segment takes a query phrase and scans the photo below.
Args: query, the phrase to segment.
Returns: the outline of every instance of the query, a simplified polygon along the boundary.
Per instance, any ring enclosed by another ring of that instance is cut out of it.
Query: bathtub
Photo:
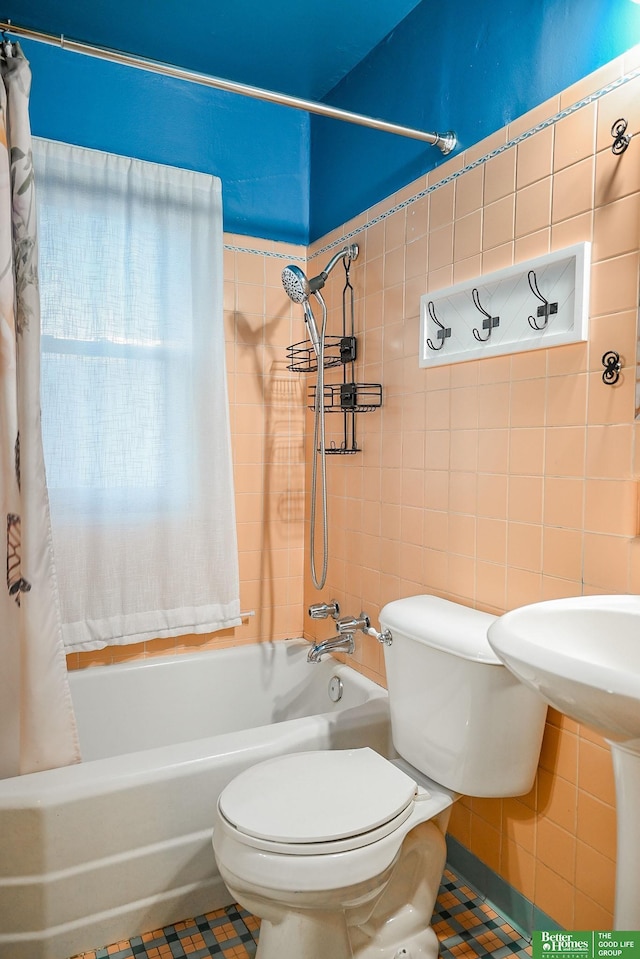
[[[213,810],[220,790],[244,768],[269,757],[295,751],[368,745],[388,756],[390,742],[386,691],[350,668],[328,658],[316,665],[306,663],[308,644],[300,639],[74,671],[70,676],[84,763],[0,781],[0,959],[62,959],[225,906],[232,901],[217,871],[211,845]],[[342,698],[333,703],[328,688],[334,675],[342,682]]]

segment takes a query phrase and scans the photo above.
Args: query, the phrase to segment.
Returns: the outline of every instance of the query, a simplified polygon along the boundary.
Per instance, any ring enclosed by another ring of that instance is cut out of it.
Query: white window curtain
[[[162,637],[213,631],[239,624],[239,586],[222,311],[222,213],[220,180],[210,176],[34,138],[34,163],[38,195],[42,321],[42,406],[44,447],[65,644],[68,650],[86,650]]]

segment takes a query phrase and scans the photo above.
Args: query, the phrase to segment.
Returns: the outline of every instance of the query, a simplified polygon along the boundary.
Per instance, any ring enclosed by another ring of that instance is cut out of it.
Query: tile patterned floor
[[[135,938],[83,954],[81,959],[209,959],[214,956],[223,959],[254,959],[259,932],[259,920],[236,906],[231,906]],[[469,886],[446,869],[437,901],[433,924],[440,943],[440,959],[482,959],[485,955],[496,959],[530,959],[531,945],[502,918]]]

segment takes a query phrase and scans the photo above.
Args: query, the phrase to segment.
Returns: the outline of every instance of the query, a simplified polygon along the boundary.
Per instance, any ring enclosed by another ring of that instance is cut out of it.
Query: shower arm
[[[176,65],[139,56],[105,47],[71,39],[63,35],[56,35],[17,25],[8,20],[0,20],[0,34],[10,33],[15,36],[56,46],[77,53],[126,65],[131,67],[244,96],[273,103],[338,120],[425,142],[438,147],[444,156],[450,154],[458,144],[454,132],[438,133],[424,131],[396,124],[315,101],[301,98],[185,69]]]

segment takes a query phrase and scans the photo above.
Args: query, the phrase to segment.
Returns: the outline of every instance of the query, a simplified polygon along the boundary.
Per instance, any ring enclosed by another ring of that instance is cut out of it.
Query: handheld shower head
[[[282,271],[282,281],[284,289],[287,294],[292,301],[299,304],[308,300],[311,291],[308,279],[302,270],[297,265],[289,265]]]
[[[302,304],[310,338],[316,355],[320,356],[320,336],[315,319],[309,301],[309,297],[312,291],[309,281],[303,271],[297,265],[289,265],[282,271],[282,279],[284,290],[292,301],[298,304]]]
[[[308,300],[311,293],[315,293],[323,288],[330,272],[340,260],[347,259],[353,260],[357,258],[359,251],[358,244],[352,244],[345,247],[333,256],[323,271],[309,280],[300,267],[293,265],[286,266],[282,273],[282,282],[285,291],[293,302],[301,304]]]

